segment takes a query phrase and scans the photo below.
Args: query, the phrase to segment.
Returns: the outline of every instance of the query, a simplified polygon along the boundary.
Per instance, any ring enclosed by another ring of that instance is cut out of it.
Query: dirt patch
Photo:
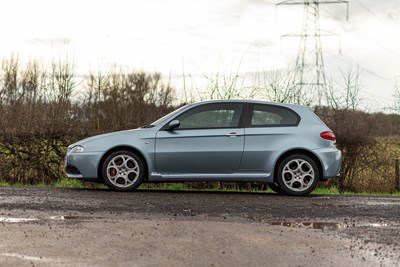
[[[334,266],[395,266],[400,260],[400,231],[399,218],[400,198],[337,196],[289,197],[267,194],[142,191],[131,193],[118,193],[105,190],[86,190],[43,188],[20,188],[9,187],[0,189],[0,265],[37,266],[241,266],[309,266],[313,265]]]
[[[307,266],[315,265],[336,266],[378,266],[394,266],[392,259],[382,254],[374,254],[375,245],[370,244],[362,246],[351,239],[344,239],[320,230],[314,230],[267,225],[258,223],[232,222],[185,221],[177,220],[131,220],[101,219],[66,224],[61,221],[48,221],[44,223],[15,223],[4,224],[0,229],[0,237],[3,241],[0,250],[0,264],[7,265],[30,266],[33,264],[43,266],[196,266]]]

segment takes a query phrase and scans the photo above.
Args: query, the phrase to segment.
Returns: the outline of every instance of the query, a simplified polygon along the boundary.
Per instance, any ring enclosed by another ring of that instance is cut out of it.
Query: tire
[[[315,162],[310,157],[300,154],[296,154],[288,157],[283,160],[279,166],[276,179],[278,185],[284,193],[294,196],[301,196],[306,195],[310,193],[315,189],[318,184],[320,175],[318,168]]]
[[[271,190],[278,194],[285,194],[285,192],[281,189],[277,183],[269,183],[268,186]]]
[[[144,169],[144,165],[141,159],[135,154],[129,151],[116,151],[108,156],[105,160],[102,166],[102,170],[101,170],[103,181],[110,189],[117,191],[132,191],[135,189],[143,182],[145,170]]]

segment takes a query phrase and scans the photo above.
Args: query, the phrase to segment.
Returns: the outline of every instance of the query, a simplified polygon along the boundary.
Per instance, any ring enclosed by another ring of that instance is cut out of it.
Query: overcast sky
[[[274,6],[281,1],[267,0],[98,0],[10,0],[0,2],[0,21],[1,25],[0,46],[0,57],[6,57],[17,53],[21,60],[38,59],[46,62],[67,55],[73,58],[80,73],[85,74],[90,70],[105,69],[114,64],[125,67],[149,71],[160,71],[165,77],[172,76],[176,87],[182,87],[182,72],[197,77],[214,73],[230,73],[238,70],[242,74],[279,69],[286,69],[294,66],[297,53],[299,38],[280,38],[284,34],[297,32],[301,29],[303,12],[303,6]],[[346,4],[321,5],[321,29],[337,33],[341,37],[323,37],[322,42],[327,77],[337,79],[339,68],[346,70],[350,66],[360,65],[364,87],[362,94],[376,105],[385,106],[391,104],[391,92],[394,86],[396,76],[400,76],[400,4],[398,0],[350,0],[350,18],[346,21]]]

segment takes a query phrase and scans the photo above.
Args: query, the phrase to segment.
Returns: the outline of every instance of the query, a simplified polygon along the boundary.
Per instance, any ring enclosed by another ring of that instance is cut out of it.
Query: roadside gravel
[[[345,196],[315,196],[298,198],[266,194],[151,191],[140,191],[132,193],[118,193],[105,190],[88,190],[24,187],[2,187],[0,194],[0,266],[239,266],[360,266],[397,266],[400,261],[400,198]]]

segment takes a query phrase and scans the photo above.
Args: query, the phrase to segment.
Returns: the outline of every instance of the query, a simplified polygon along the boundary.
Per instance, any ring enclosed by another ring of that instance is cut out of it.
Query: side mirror
[[[168,125],[168,130],[173,130],[178,127],[180,126],[180,121],[178,120],[175,120],[171,121]]]

